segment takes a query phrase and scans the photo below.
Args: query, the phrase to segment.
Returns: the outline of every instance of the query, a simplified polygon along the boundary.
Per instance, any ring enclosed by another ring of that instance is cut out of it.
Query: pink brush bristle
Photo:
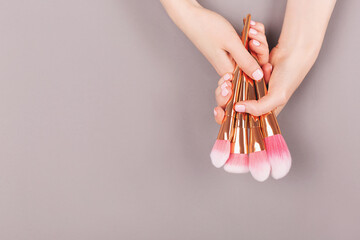
[[[277,135],[270,136],[265,138],[265,143],[269,161],[271,166],[271,174],[274,179],[279,179],[287,175],[291,167],[291,156],[289,150],[285,141],[282,135],[281,134],[277,134]]]
[[[232,173],[247,173],[249,170],[249,163],[248,154],[243,154],[231,153],[229,158],[225,164],[224,166],[224,170],[227,172]]]
[[[268,160],[266,151],[258,151],[249,154],[249,169],[252,176],[258,181],[262,182],[266,180],[269,177],[271,169],[270,164]]]
[[[216,140],[215,144],[214,145],[210,154],[210,157],[213,165],[218,168],[222,167],[225,164],[229,157],[230,153],[230,141],[226,140]]]

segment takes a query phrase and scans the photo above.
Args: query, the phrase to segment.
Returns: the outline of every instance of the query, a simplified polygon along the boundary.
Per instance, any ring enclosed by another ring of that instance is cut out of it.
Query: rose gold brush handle
[[[230,153],[247,154],[248,152],[248,114],[246,113],[236,113],[235,119],[234,134],[233,138],[231,141],[231,146]],[[246,99],[247,93],[247,87],[245,77],[243,76],[245,76],[241,71],[239,82],[240,82],[239,97],[240,100]]]
[[[281,132],[275,115],[272,111],[268,113],[261,116],[260,117],[261,125],[263,133],[263,137],[266,138],[264,137],[272,136],[277,134],[281,134]],[[259,99],[267,94],[267,88],[264,80],[263,78],[259,81],[254,81],[255,83],[255,87],[257,98],[258,99]],[[251,52],[249,51],[256,61],[258,62],[258,60],[255,55]],[[249,50],[248,47],[248,43],[245,45],[244,43],[246,49]],[[245,22],[246,20],[244,17],[243,21]]]
[[[231,140],[231,144],[230,151],[231,153],[242,154],[248,154],[248,114],[244,113],[236,113],[235,118],[234,134]],[[236,102],[240,100],[246,100],[247,91],[245,77],[244,73],[239,69],[239,77],[236,88],[233,89],[236,91],[238,96],[237,95]],[[250,25],[251,16],[252,15],[248,14],[244,22],[244,26],[242,31],[242,35],[241,39],[244,46],[247,47],[248,43],[248,37]]]
[[[240,92],[240,84],[241,70],[240,70],[238,65],[237,64],[234,72],[234,76],[233,85],[234,86],[231,98],[229,100],[226,104],[225,111],[225,115],[221,125],[217,139],[222,140],[232,140],[234,135],[234,131],[233,131],[235,126],[239,125],[235,120],[236,111],[234,110],[234,106],[237,101],[238,103]],[[244,45],[247,43],[249,27],[250,27],[250,20],[251,16],[249,15],[248,14],[247,19],[245,25],[243,29],[241,38]]]
[[[237,96],[235,95],[233,90],[233,92],[231,97],[229,100],[226,105],[225,110],[225,115],[222,121],[219,132],[217,138],[219,140],[231,140],[233,137],[233,130],[235,122],[235,112],[233,108],[233,106],[235,102]],[[239,75],[239,67],[237,66],[234,73],[234,77],[233,84],[237,86]]]
[[[256,152],[265,150],[265,148],[264,137],[262,133],[261,128],[260,118],[249,114],[249,126],[250,130],[249,149],[250,147],[249,152]],[[248,87],[247,101],[248,100],[256,100],[257,98],[256,99],[255,81],[250,78],[247,75],[245,76]]]
[[[281,131],[279,126],[275,115],[273,111],[270,112],[265,114],[261,116],[260,117],[261,125],[264,137],[272,136],[274,135],[281,134]],[[259,81],[255,81],[255,87],[257,95],[258,100],[259,99],[267,94],[267,90],[265,82],[263,78]],[[252,56],[257,60],[254,55]]]

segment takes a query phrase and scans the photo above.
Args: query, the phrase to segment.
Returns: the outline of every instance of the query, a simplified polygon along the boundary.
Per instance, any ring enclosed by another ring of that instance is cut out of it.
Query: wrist
[[[273,66],[275,71],[277,68],[277,73],[281,73],[282,78],[287,79],[286,81],[290,84],[284,84],[286,99],[288,99],[298,86],[303,80],[314,64],[316,60],[318,53],[317,49],[314,45],[311,49],[309,46],[295,47],[286,47],[280,44],[274,48],[270,56],[270,62]],[[272,73],[275,74],[275,72]]]
[[[160,0],[160,1],[171,18],[177,25],[181,24],[181,22],[185,20],[191,11],[193,9],[201,7],[201,5],[195,0]]]
[[[274,49],[274,53],[270,55],[271,61],[274,66],[278,63],[283,63],[287,65],[294,65],[300,71],[304,71],[302,70],[309,71],[312,66],[316,60],[318,56],[321,46],[321,44],[311,43],[300,43],[289,45],[285,45],[280,42]]]
[[[312,37],[312,38],[307,37],[305,38],[298,37],[294,38],[290,38],[283,37],[281,36],[278,43],[277,47],[279,51],[279,55],[282,57],[287,58],[293,57],[291,58],[303,58],[304,60],[311,61],[315,61],[320,51],[323,39],[323,38]]]

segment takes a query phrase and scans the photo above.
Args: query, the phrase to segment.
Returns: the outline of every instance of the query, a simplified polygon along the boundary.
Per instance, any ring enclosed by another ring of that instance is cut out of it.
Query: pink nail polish
[[[222,96],[224,96],[224,97],[228,95],[229,91],[225,88],[223,89],[222,90],[222,94],[221,92]]]
[[[249,33],[253,34],[254,35],[258,34],[256,33],[258,32],[254,29],[250,28]]]
[[[260,42],[256,40],[252,40],[254,45],[256,46],[260,46]]]
[[[225,79],[223,80],[230,80],[231,77],[230,74],[226,73],[228,74],[225,74],[223,78]]]
[[[216,117],[217,116],[217,112],[214,108],[214,116]]]
[[[245,112],[245,106],[243,105],[235,105],[235,110],[238,112]]]
[[[254,72],[253,72],[252,76],[254,80],[258,80],[257,81],[262,79],[263,77],[263,72],[259,69],[258,69]]]
[[[221,89],[223,89],[223,90],[228,86],[227,82],[225,82],[221,85]]]
[[[254,26],[256,23],[255,21],[251,20],[250,23],[250,25]]]

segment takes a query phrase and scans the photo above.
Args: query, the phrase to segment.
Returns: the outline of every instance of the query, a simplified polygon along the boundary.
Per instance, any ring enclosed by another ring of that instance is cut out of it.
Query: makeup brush
[[[214,145],[210,154],[210,157],[213,165],[218,168],[222,167],[228,159],[230,154],[230,141],[232,140],[234,132],[233,132],[235,121],[235,112],[233,106],[237,97],[237,93],[235,95],[233,90],[232,95],[226,105],[225,110],[225,115],[221,125],[217,139]],[[238,81],[239,67],[237,66],[235,70],[234,75],[233,86],[237,86]]]
[[[291,167],[291,156],[289,150],[285,141],[281,133],[275,114],[271,110],[271,112],[261,116],[260,117],[262,132],[264,137],[266,149],[268,157],[271,167],[271,174],[274,179],[279,179],[285,176],[289,171]],[[267,94],[267,90],[264,79],[259,80],[261,81],[255,81],[255,86],[257,94],[258,99],[259,99]]]
[[[224,170],[231,173],[245,173],[249,171],[248,146],[248,114],[244,113],[236,113],[233,139],[232,139],[230,147],[230,156],[224,166]],[[246,99],[246,95],[247,91],[245,78],[243,73],[241,72],[239,81],[240,83],[239,96],[239,100],[241,101]]]
[[[266,180],[269,177],[271,169],[266,152],[264,139],[262,133],[260,122],[260,118],[249,114],[249,133],[250,137],[249,138],[249,169],[252,176],[257,180],[261,182]],[[247,100],[256,100],[256,93],[255,88],[254,81],[245,74],[245,78],[248,85],[248,89]]]
[[[222,167],[228,159],[230,155],[231,146],[230,142],[233,141],[235,122],[236,124],[235,118],[236,112],[234,109],[234,105],[238,100],[240,86],[239,83],[239,78],[240,70],[237,64],[234,72],[233,89],[232,95],[226,105],[225,110],[225,115],[221,125],[217,139],[214,145],[210,154],[210,157],[213,165],[218,168]],[[247,15],[246,19],[247,23],[244,27],[242,36],[242,40],[244,44],[247,42],[247,38],[249,27],[251,15]],[[244,39],[246,34],[246,40]]]
[[[248,146],[248,114],[244,113],[236,113],[235,118],[234,134],[231,141],[230,150],[230,155],[224,167],[224,170],[231,173],[245,173],[249,171]],[[234,88],[234,92],[238,92],[238,97],[236,100],[236,102],[245,100],[247,93],[246,82],[244,73],[240,70],[238,77],[240,78],[238,81],[237,88]],[[246,48],[248,44],[248,34],[250,26],[251,15],[249,13],[244,22],[244,26],[241,39]]]

